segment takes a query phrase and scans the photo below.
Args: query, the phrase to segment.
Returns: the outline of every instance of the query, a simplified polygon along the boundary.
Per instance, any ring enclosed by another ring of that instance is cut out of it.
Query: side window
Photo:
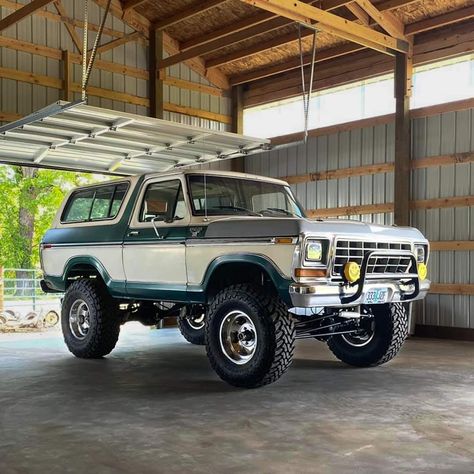
[[[117,185],[110,185],[78,191],[71,196],[61,220],[63,223],[82,222],[111,219],[116,218],[128,188],[128,183],[121,183]]]
[[[63,217],[63,222],[72,222],[85,221],[89,220],[89,217],[91,210],[95,194],[95,190],[91,190],[79,191],[72,195],[69,202],[65,213]]]
[[[150,222],[155,218],[159,221],[170,222],[176,220],[180,220],[184,218],[186,213],[186,207],[184,199],[183,191],[180,180],[178,180],[155,183],[149,185],[146,190],[140,210],[139,222]]]
[[[111,186],[97,189],[92,207],[90,218],[91,220],[106,219],[109,217],[109,210],[110,206],[113,196],[115,188]]]

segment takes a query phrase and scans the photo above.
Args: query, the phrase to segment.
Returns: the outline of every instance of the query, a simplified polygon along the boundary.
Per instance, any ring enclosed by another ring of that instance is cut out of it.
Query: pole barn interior
[[[183,167],[203,170],[232,171],[286,180],[311,219],[335,218],[418,228],[430,242],[429,278],[432,282],[428,297],[413,304],[407,350],[385,369],[337,370],[334,358],[304,340],[298,347],[295,373],[271,388],[248,392],[223,388],[208,367],[204,352],[181,341],[174,328],[143,335],[132,331],[105,370],[98,365],[82,366],[71,361],[55,338],[14,335],[0,339],[0,389],[6,408],[0,410],[0,472],[222,472],[441,472],[471,472],[474,465],[474,397],[474,145],[474,97],[411,109],[414,69],[470,55],[472,84],[474,80],[474,0],[0,0],[0,164],[26,165],[9,151],[8,141],[26,133],[19,121],[52,104],[74,103],[115,112],[117,117],[143,119],[153,134],[166,123],[189,145],[186,129],[232,143],[224,150],[210,145],[201,156],[176,162],[149,160],[107,158],[101,165],[92,155],[83,159],[61,153],[54,143],[46,144],[44,159],[33,149],[28,166],[123,175]],[[246,111],[390,74],[394,76],[394,113],[258,139],[235,138],[243,135]],[[83,91],[84,26],[88,33],[86,57],[94,56],[89,82]],[[105,19],[95,55],[94,41]],[[452,86],[439,82],[440,91]]]

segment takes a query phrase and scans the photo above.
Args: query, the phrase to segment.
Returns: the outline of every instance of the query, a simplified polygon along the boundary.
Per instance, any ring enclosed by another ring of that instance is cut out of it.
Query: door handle
[[[139,231],[130,231],[128,234],[129,237],[136,236],[140,235],[139,234]]]

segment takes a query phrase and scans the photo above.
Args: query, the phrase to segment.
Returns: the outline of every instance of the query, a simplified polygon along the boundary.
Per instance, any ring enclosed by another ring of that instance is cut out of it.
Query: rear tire
[[[370,307],[374,316],[373,325],[373,334],[365,342],[362,338],[359,343],[341,335],[334,336],[329,339],[327,343],[329,348],[338,359],[350,365],[361,367],[377,366],[387,362],[397,355],[403,344],[408,334],[408,312],[404,305],[400,303],[394,303],[392,304],[374,305]]]
[[[110,353],[117,343],[120,331],[120,323],[113,300],[104,285],[99,280],[81,279],[72,283],[66,292],[62,306],[61,322],[64,340],[70,352],[79,358],[91,359],[100,358]]]
[[[183,337],[192,344],[197,345],[205,345],[205,308],[200,305],[195,305],[191,306],[187,306],[183,308],[179,317],[178,318],[178,327]]]
[[[279,379],[291,364],[295,343],[295,332],[294,325],[286,306],[278,296],[246,284],[236,284],[219,292],[209,306],[206,321],[206,349],[211,365],[222,380],[236,387],[254,388],[272,383]]]

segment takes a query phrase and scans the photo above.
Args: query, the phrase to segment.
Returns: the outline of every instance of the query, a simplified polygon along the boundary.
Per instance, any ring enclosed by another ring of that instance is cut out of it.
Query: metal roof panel
[[[242,156],[264,149],[270,145],[268,140],[195,127],[153,118],[90,106],[83,101],[71,102],[59,101],[34,113],[0,128],[0,162],[18,165],[122,175],[135,175],[153,172],[165,172],[177,168]]]

